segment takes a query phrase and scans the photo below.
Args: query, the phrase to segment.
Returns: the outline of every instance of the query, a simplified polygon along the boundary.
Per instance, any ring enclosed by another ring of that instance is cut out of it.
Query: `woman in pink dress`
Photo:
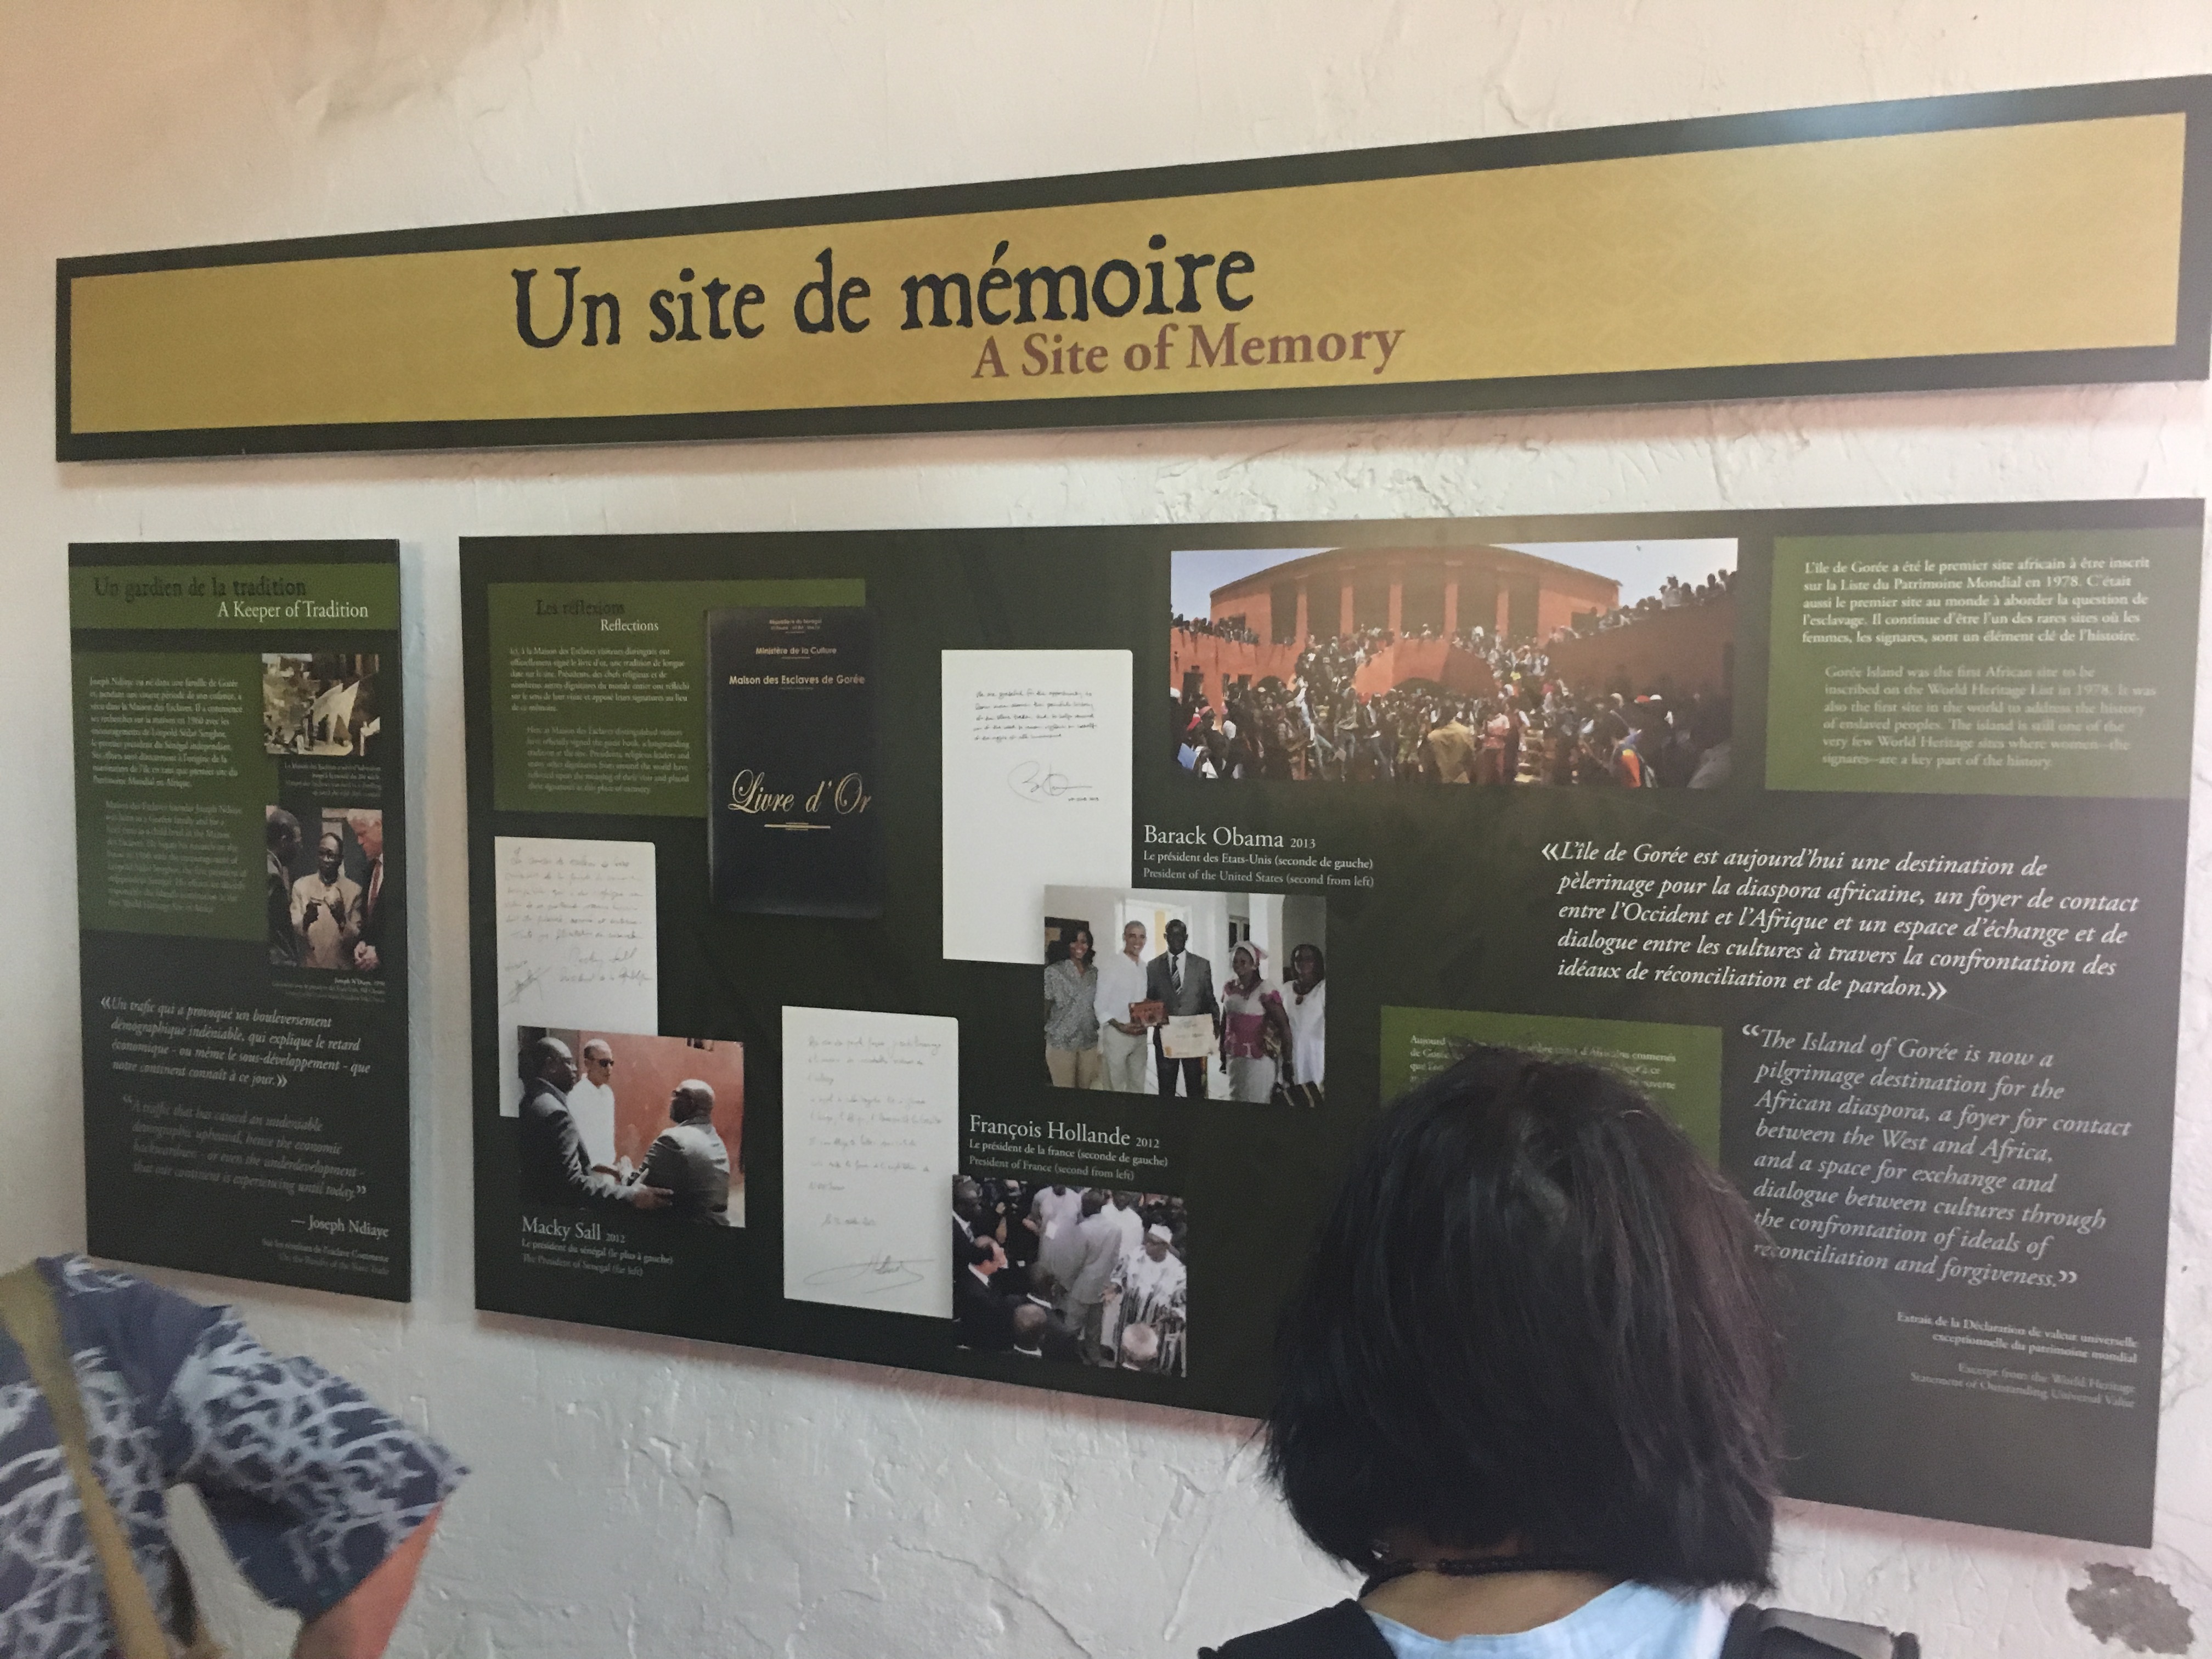
[[[1231,957],[1233,976],[1223,992],[1221,1052],[1233,1100],[1262,1104],[1271,1100],[1279,1073],[1287,1082],[1292,1038],[1278,988],[1261,975],[1261,949],[1248,941],[1236,946]]]

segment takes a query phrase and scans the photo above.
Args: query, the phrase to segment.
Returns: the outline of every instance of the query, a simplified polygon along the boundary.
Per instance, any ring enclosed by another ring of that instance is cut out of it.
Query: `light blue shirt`
[[[1448,1641],[1427,1636],[1375,1613],[1369,1613],[1397,1659],[1717,1659],[1732,1608],[1708,1596],[1685,1601],[1649,1585],[1622,1582],[1561,1619],[1517,1634],[1464,1635]]]

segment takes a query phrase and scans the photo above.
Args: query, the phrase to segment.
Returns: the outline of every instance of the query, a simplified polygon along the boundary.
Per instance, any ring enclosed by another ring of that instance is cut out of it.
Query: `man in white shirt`
[[[1139,1212],[1139,1195],[1133,1192],[1115,1192],[1103,1214],[1115,1224],[1121,1237],[1115,1273],[1116,1285],[1133,1257],[1141,1256],[1146,1225]],[[1102,1343],[1110,1356],[1116,1345],[1122,1311],[1116,1298],[1109,1297],[1104,1314],[1102,1329]]]
[[[1112,1091],[1148,1093],[1154,1088],[1146,1063],[1146,1030],[1128,1020],[1131,1005],[1146,1000],[1146,969],[1142,956],[1147,933],[1142,922],[1130,921],[1122,929],[1122,950],[1118,955],[1099,960],[1097,968],[1096,1011],[1100,1024],[1101,1089]]]
[[[1054,1241],[1081,1218],[1082,1194],[1060,1182],[1037,1190],[1031,1200],[1031,1215],[1039,1224],[1041,1241]]]
[[[317,869],[293,884],[289,913],[296,940],[297,964],[303,969],[338,969],[350,965],[353,946],[359,936],[361,887],[343,872],[343,840],[337,832],[325,832],[317,842]]]
[[[1125,1262],[1140,1253],[1146,1227],[1139,1211],[1139,1195],[1133,1192],[1116,1192],[1114,1196],[1109,1213],[1123,1234],[1122,1257]]]
[[[616,1096],[611,1085],[616,1061],[607,1042],[595,1037],[584,1045],[581,1056],[584,1078],[568,1091],[568,1106],[583,1146],[589,1167],[613,1173],[625,1173],[616,1167]]]

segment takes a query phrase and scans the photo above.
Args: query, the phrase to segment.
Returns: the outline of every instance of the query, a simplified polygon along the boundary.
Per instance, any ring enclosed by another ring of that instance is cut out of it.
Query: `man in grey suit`
[[[668,1191],[647,1181],[630,1186],[614,1176],[596,1172],[590,1166],[566,1098],[579,1075],[572,1052],[562,1040],[544,1036],[535,1042],[528,1055],[531,1069],[518,1124],[518,1150],[522,1200],[526,1204],[584,1206],[623,1204],[642,1210],[658,1209],[668,1201]]]
[[[1079,1336],[1081,1357],[1087,1364],[1102,1365],[1110,1363],[1103,1341],[1105,1306],[1121,1259],[1123,1240],[1121,1228],[1105,1211],[1107,1191],[1093,1188],[1084,1193],[1081,1219],[1062,1257],[1065,1288],[1062,1313]]]
[[[673,1213],[685,1219],[713,1225],[730,1226],[729,1208],[730,1166],[726,1146],[711,1123],[716,1097],[711,1086],[698,1079],[686,1079],[673,1089],[668,1109],[671,1124],[649,1147],[638,1179],[644,1185],[669,1191]]]
[[[1219,1031],[1219,1010],[1209,960],[1187,951],[1188,929],[1181,920],[1170,920],[1164,928],[1167,951],[1153,958],[1146,966],[1146,999],[1163,1003],[1170,1018],[1203,1014],[1212,1016],[1216,1036]],[[1172,1060],[1165,1056],[1161,1032],[1156,1029],[1152,1036],[1160,1096],[1174,1097],[1178,1074],[1183,1079],[1187,1096],[1199,1100],[1207,1097],[1206,1059]]]

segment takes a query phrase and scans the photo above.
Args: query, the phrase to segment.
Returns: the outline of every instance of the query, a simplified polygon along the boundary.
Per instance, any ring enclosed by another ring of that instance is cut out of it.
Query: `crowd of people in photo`
[[[1712,602],[1732,591],[1734,572],[1716,572],[1695,586],[1670,576],[1654,596],[1556,630],[1545,644],[1510,641],[1480,626],[1455,632],[1450,643],[1487,665],[1494,684],[1487,693],[1468,693],[1419,678],[1365,696],[1355,687],[1359,670],[1401,636],[1376,628],[1310,643],[1300,653],[1289,684],[1272,674],[1252,684],[1224,684],[1217,706],[1195,672],[1170,693],[1170,716],[1177,763],[1188,775],[1212,781],[1250,780],[1567,785],[1642,787],[1717,787],[1730,775],[1732,713],[1728,699],[1699,690],[1683,696],[1667,678],[1646,686],[1574,684],[1553,666],[1549,647],[1638,623],[1662,612]],[[1419,640],[1440,637],[1426,626],[1402,637]]]
[[[1187,1374],[1188,1219],[1184,1200],[1170,1195],[962,1175],[953,1181],[953,1251],[957,1340],[966,1348],[1179,1377]]]
[[[1630,625],[1666,611],[1718,601],[1733,593],[1736,573],[1733,568],[1711,572],[1695,586],[1670,574],[1653,595],[1648,595],[1632,604],[1577,620],[1573,625],[1554,631],[1553,642],[1567,638],[1583,637]]]
[[[1172,620],[1175,628],[1188,634],[1222,639],[1232,642],[1252,644],[1262,643],[1258,635],[1237,619],[1215,619],[1209,617],[1186,617],[1177,613]]]
[[[1048,963],[1043,977],[1044,1042],[1048,1073],[1057,1086],[1204,1099],[1211,1096],[1210,1067],[1218,1060],[1231,1100],[1255,1103],[1320,1105],[1326,1070],[1326,961],[1319,944],[1302,941],[1291,950],[1291,975],[1280,984],[1267,975],[1265,948],[1248,938],[1231,946],[1229,976],[1217,987],[1212,962],[1188,948],[1188,929],[1180,919],[1165,923],[1162,949],[1147,957],[1147,927],[1133,919],[1123,926],[1119,952],[1100,958],[1087,925],[1076,927],[1061,958]],[[1168,1040],[1195,1021],[1206,1053],[1188,1054]]]

